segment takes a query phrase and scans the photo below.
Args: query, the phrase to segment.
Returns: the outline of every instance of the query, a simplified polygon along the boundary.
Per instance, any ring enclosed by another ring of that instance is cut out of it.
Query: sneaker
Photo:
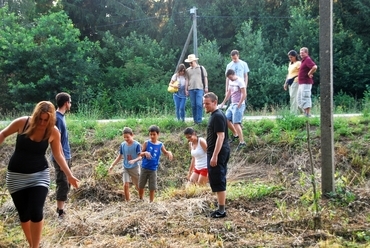
[[[245,142],[241,143],[239,143],[236,149],[237,150],[239,150],[246,147],[247,146]]]
[[[233,143],[235,141],[239,139],[239,136],[230,135],[232,136],[229,138],[229,143]]]
[[[222,213],[218,210],[217,210],[213,212],[212,212],[210,216],[212,218],[222,218],[226,217],[226,211]]]
[[[57,208],[58,217],[59,219],[63,219],[65,217],[66,213],[63,209],[59,209]]]
[[[305,113],[305,117],[309,117],[307,118],[311,117],[311,114]]]

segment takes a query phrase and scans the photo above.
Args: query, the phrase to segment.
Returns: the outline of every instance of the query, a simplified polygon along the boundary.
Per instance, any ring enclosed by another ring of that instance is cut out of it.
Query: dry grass
[[[71,190],[69,201],[66,205],[67,216],[62,220],[58,220],[55,211],[55,189],[51,188],[45,207],[45,225],[43,235],[42,247],[161,247],[299,247],[341,247],[345,244],[350,244],[354,247],[370,247],[358,236],[362,233],[370,239],[370,183],[354,184],[350,189],[356,196],[356,200],[346,205],[334,204],[332,200],[321,199],[321,209],[320,229],[315,226],[309,195],[311,186],[308,178],[301,178],[308,170],[308,155],[286,147],[272,147],[266,146],[250,147],[240,152],[234,152],[230,159],[228,177],[229,182],[267,183],[282,186],[286,189],[261,198],[240,197],[235,200],[227,200],[227,217],[221,220],[208,218],[208,214],[216,205],[216,199],[208,187],[186,187],[184,179],[187,168],[181,161],[170,162],[164,158],[159,173],[159,190],[154,203],[148,203],[148,195],[144,201],[139,201],[134,187],[130,188],[132,201],[124,203],[120,169],[102,179],[98,179],[95,170],[100,162],[106,163],[115,156],[112,152],[116,150],[120,141],[116,140],[103,145],[91,145],[92,149],[88,152],[75,147],[73,166],[73,171],[81,180],[80,188]],[[18,224],[17,215],[3,183],[1,183],[0,200],[0,247],[26,247],[26,243]],[[2,146],[2,159],[8,157],[12,150],[6,146]],[[346,150],[339,147],[337,155],[341,157],[344,165]],[[5,164],[1,163],[0,177],[5,179]],[[183,149],[183,143],[176,147],[174,142],[170,150]],[[316,167],[318,180],[320,180],[320,169]],[[319,164],[319,159],[315,156],[315,162]]]

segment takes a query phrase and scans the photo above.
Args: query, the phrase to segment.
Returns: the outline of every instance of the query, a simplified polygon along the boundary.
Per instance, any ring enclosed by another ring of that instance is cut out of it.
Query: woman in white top
[[[189,127],[184,130],[184,134],[186,138],[189,142],[189,145],[192,157],[188,175],[187,174],[187,179],[191,182],[200,185],[206,184],[208,181],[207,157],[206,151],[207,149],[207,144],[205,138],[198,137],[194,129]]]
[[[188,80],[186,75],[185,72],[186,68],[184,64],[180,64],[177,69],[177,71],[171,78],[170,84],[168,85],[173,87],[178,88],[178,91],[173,94],[173,96],[175,107],[176,116],[177,120],[181,121],[185,121],[185,114],[186,96],[185,89],[186,81]],[[176,81],[179,84],[175,84]]]

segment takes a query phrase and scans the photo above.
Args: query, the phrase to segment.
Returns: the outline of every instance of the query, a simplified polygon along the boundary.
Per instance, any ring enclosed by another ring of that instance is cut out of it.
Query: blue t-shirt
[[[123,157],[123,167],[127,168],[128,169],[136,167],[138,165],[138,161],[133,164],[130,164],[129,161],[138,157],[140,152],[141,152],[141,148],[140,144],[136,141],[134,139],[133,144],[129,145],[128,145],[126,141],[122,142],[120,146],[120,153]]]
[[[68,133],[66,124],[65,117],[63,114],[58,111],[56,111],[56,125],[59,130],[61,137],[61,145],[63,150],[64,156],[66,160],[70,160],[71,158],[71,154],[70,147],[68,139]],[[55,161],[54,157],[52,156],[53,161]]]
[[[162,142],[158,142],[158,144],[154,144],[148,140],[147,142],[146,151],[150,153],[151,155],[151,159],[147,159],[146,157],[143,157],[142,164],[142,168],[155,171],[158,169],[159,161],[161,153],[161,149],[163,144]]]
[[[242,60],[238,59],[240,60],[236,63],[233,61],[230,62],[227,66],[225,72],[225,77],[226,75],[226,74],[229,69],[233,69],[234,70],[236,75],[242,79],[244,82],[244,74],[246,74],[250,71],[248,66],[246,62]]]

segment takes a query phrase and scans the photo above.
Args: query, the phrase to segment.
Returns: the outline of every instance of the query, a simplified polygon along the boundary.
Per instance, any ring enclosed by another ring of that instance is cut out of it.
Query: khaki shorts
[[[298,88],[298,107],[301,107],[299,108],[304,109],[311,108],[312,106],[311,94],[312,84],[300,84]]]
[[[139,187],[140,189],[144,189],[147,182],[148,181],[149,181],[148,186],[149,186],[149,190],[152,191],[157,190],[157,171],[150,170],[143,168],[141,168],[141,171],[139,179]]]
[[[126,183],[132,182],[133,184],[137,185],[138,183],[140,172],[140,166],[137,166],[133,168],[123,168],[123,182]]]

